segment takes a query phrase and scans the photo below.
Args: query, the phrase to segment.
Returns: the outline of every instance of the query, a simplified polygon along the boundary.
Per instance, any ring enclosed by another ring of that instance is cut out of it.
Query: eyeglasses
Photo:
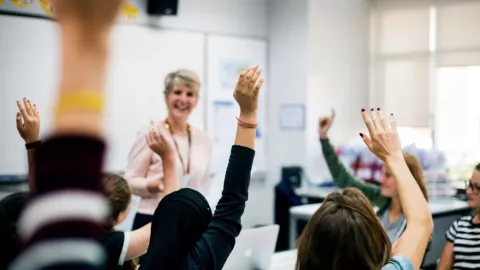
[[[465,181],[465,187],[466,189],[471,188],[472,192],[476,195],[480,192],[480,186],[472,184],[471,181]]]

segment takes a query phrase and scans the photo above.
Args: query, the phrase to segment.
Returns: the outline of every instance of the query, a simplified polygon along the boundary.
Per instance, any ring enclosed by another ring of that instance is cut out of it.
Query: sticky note
[[[127,19],[129,19],[136,18],[138,13],[138,9],[132,4],[126,1],[122,4],[121,11],[123,16]]]
[[[30,5],[34,3],[34,0],[11,0],[11,2],[19,7],[23,8],[24,7],[28,5]]]
[[[39,0],[39,3],[42,8],[47,15],[52,15],[54,10],[53,8],[53,4],[48,0]]]

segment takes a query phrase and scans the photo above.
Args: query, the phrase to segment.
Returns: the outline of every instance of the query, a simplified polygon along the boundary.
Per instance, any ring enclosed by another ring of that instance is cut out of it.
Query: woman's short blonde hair
[[[186,69],[180,69],[170,73],[166,77],[164,83],[165,88],[164,93],[167,96],[172,91],[175,83],[179,83],[193,90],[197,96],[201,85],[199,76],[194,72],[190,70]]]

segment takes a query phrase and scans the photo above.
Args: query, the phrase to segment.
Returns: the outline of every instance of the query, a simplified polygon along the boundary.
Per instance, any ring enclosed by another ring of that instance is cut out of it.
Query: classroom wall
[[[306,143],[307,147],[306,151],[308,174],[313,181],[320,181],[331,177],[321,154],[317,131],[319,116],[329,115],[331,106],[336,109],[336,118],[330,134],[331,139],[335,145],[360,139],[358,134],[364,127],[360,113],[361,107],[374,106],[376,104],[368,104],[369,74],[369,0],[309,0],[308,61],[308,85],[307,102],[308,106]]]
[[[280,128],[280,118],[279,114],[281,106],[285,104],[305,104],[307,95],[308,52],[307,48],[308,32],[308,0],[268,0],[267,5],[269,52],[269,76],[270,80],[268,100],[268,116],[269,120],[267,150],[270,183],[276,184],[280,179],[280,170],[283,165],[305,164],[306,152],[305,131],[285,131]]]
[[[179,0],[179,11],[177,16],[165,16],[160,19],[160,23],[162,27],[184,30],[189,30],[207,32],[218,34],[223,34],[263,38],[267,36],[266,4],[266,0],[200,0]]]

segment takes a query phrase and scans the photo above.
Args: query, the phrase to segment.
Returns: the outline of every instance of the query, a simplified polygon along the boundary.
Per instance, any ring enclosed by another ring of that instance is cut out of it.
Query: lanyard
[[[168,129],[172,137],[176,150],[176,151],[181,163],[183,171],[183,175],[189,174],[190,172],[191,148],[191,130],[190,125],[187,125],[188,146],[188,158],[186,166],[181,154],[178,144],[173,135],[173,133],[167,120],[165,120],[165,125],[166,129]]]

